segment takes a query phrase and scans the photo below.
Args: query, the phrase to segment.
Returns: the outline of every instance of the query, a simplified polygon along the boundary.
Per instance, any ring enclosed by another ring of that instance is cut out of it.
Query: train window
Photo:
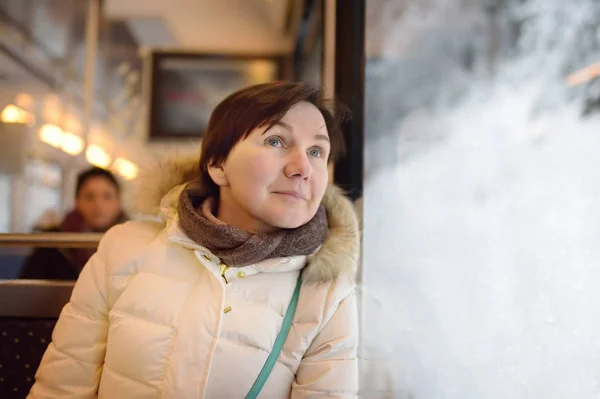
[[[366,362],[364,381],[378,381],[369,386],[395,397],[458,398],[592,397],[598,395],[597,362],[599,325],[596,321],[599,253],[598,237],[600,148],[599,87],[600,42],[598,37],[599,1],[589,0],[572,2],[527,0],[487,1],[436,0],[417,1],[370,0],[366,2],[366,60],[364,222],[363,323],[365,356],[382,361]]]

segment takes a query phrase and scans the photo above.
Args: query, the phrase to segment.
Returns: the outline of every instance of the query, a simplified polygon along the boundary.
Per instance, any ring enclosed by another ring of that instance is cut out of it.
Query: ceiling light
[[[93,165],[97,166],[101,168],[107,168],[110,164],[111,158],[100,146],[96,145],[88,145],[86,152],[86,158],[89,163]]]
[[[63,136],[63,132],[61,128],[55,125],[51,124],[44,124],[40,129],[39,133],[39,137],[41,141],[54,147],[58,148],[62,142]]]
[[[60,147],[63,151],[71,155],[75,156],[81,153],[84,146],[84,142],[82,138],[72,133],[68,132],[64,132],[62,140]]]
[[[136,178],[138,174],[138,167],[132,162],[124,158],[119,157],[115,161],[113,165],[113,169],[127,180],[132,180]]]

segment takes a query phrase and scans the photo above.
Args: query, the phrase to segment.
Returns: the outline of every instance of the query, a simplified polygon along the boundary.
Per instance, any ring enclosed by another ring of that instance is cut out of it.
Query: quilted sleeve
[[[342,300],[330,319],[313,341],[301,362],[296,374],[296,379],[292,387],[291,399],[356,398],[358,393],[358,363],[357,358],[358,336],[358,323],[356,295],[352,293]]]

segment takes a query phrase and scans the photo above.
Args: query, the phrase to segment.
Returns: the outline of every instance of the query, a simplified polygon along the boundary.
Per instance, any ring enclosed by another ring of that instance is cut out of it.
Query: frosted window
[[[391,397],[429,399],[462,398],[595,398],[600,396],[600,323],[596,322],[600,303],[600,156],[599,81],[595,74],[600,56],[598,29],[600,2],[588,0],[424,1],[376,1],[367,1],[366,136],[364,210],[363,341],[361,346],[363,389],[374,397],[388,393]]]

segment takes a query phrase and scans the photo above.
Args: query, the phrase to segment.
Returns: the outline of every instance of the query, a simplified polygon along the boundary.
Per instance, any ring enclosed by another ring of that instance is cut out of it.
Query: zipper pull
[[[226,272],[228,271],[229,267],[223,263],[222,263],[218,266],[221,276],[226,284],[230,284],[229,283],[225,275]]]

